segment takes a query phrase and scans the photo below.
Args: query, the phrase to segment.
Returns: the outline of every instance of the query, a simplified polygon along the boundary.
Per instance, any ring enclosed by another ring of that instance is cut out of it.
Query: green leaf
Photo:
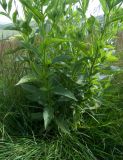
[[[123,0],[106,0],[107,3],[110,10],[120,3],[123,2]]]
[[[8,17],[7,13],[3,12],[0,12],[0,16],[1,15]]]
[[[95,23],[96,19],[94,16],[90,16],[92,17],[88,18],[87,22],[87,26],[90,33],[91,32],[93,31],[93,27],[95,27]]]
[[[109,8],[106,0],[100,0],[101,5],[103,10],[106,15],[109,13]]]
[[[48,5],[49,1],[50,0],[42,0],[42,4],[46,6]]]
[[[35,8],[30,4],[32,3],[30,3],[26,0],[20,0],[21,3],[29,9],[30,9],[30,10],[33,14],[34,15],[40,19],[40,20],[44,20],[44,17],[42,13],[40,12]]]
[[[121,3],[123,3],[123,0],[114,0],[113,6],[115,6]]]
[[[13,0],[9,0],[8,5],[8,11],[9,15],[12,8],[12,4]]]
[[[45,100],[46,102],[45,97],[42,93],[38,92],[33,93],[28,95],[26,95],[26,98],[32,102],[35,102],[42,106],[46,106],[46,104]]]
[[[58,86],[54,88],[54,94],[55,94],[59,95],[64,96],[71,99],[75,101],[77,101],[77,100],[73,93],[67,89],[59,86]]]
[[[7,5],[6,0],[2,0],[2,3],[1,4],[4,10],[8,9],[7,8]]]
[[[38,80],[36,76],[34,75],[27,75],[23,77],[22,77],[18,83],[15,85],[18,85],[26,83],[33,82]]]
[[[116,62],[118,59],[116,56],[112,55],[112,52],[108,52],[107,56],[106,54],[107,61],[112,62]]]
[[[78,0],[66,0],[66,4],[74,4],[78,2]]]
[[[12,16],[13,22],[16,23],[18,14],[18,12],[19,11],[15,10]]]
[[[52,44],[53,43],[58,43],[69,42],[71,40],[67,39],[64,39],[60,38],[62,39],[58,38],[48,38],[45,40],[45,44],[48,45]]]
[[[49,107],[45,107],[43,113],[44,125],[46,131],[47,128],[54,116],[53,108]]]
[[[22,28],[22,32],[28,35],[29,34],[32,32],[32,28],[30,27],[27,21],[24,21],[21,25],[20,27]]]
[[[89,4],[89,0],[82,0],[82,10],[85,15],[86,12]]]
[[[45,9],[45,13],[47,13],[51,11],[55,8],[57,7],[58,1],[59,0],[54,0],[50,1],[50,3],[51,4],[47,5],[46,11]]]
[[[22,86],[22,88],[30,93],[39,93],[40,92],[39,88],[38,88],[33,85],[25,84],[20,85]]]
[[[111,20],[110,19],[109,24],[116,21],[122,21],[123,19],[123,8],[120,8],[116,14],[112,15]]]

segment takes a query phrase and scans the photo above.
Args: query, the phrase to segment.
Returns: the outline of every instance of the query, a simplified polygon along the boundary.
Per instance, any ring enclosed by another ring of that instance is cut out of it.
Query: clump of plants
[[[104,105],[104,94],[106,90],[110,85],[110,80],[115,72],[113,67],[111,67],[112,62],[117,61],[117,56],[115,52],[115,44],[117,31],[121,26],[123,18],[122,14],[123,10],[120,6],[122,5],[122,1],[116,0],[100,0],[101,5],[104,13],[103,18],[96,17],[91,15],[89,18],[85,15],[89,4],[89,0],[62,0],[51,0],[53,1],[41,0],[19,0],[22,6],[24,15],[23,19],[20,19],[17,7],[13,13],[12,10],[13,1],[0,0],[0,3],[4,11],[0,13],[11,19],[13,26],[5,28],[8,29],[16,30],[20,33],[18,53],[17,57],[20,64],[20,61],[24,67],[23,77],[21,77],[19,81],[15,83],[15,87],[18,89],[22,88],[24,96],[26,99],[21,107],[23,118],[22,124],[26,124],[24,131],[28,136],[33,135],[33,139],[37,136],[48,138],[54,138],[55,135],[73,136],[76,141],[77,146],[75,148],[86,146],[84,149],[89,151],[89,152],[85,152],[85,157],[89,159],[104,158],[108,155],[110,159],[113,154],[111,149],[112,155],[109,155],[107,149],[103,146],[105,152],[101,152],[101,145],[96,147],[100,139],[102,140],[105,132],[105,125],[108,124],[105,117],[101,116],[106,113],[104,107],[105,105],[110,108],[108,103]],[[96,140],[93,127],[95,128],[99,136],[97,142]],[[95,145],[90,152],[88,147],[88,144]],[[103,128],[101,134],[97,127]],[[80,139],[82,138],[80,145],[78,143],[78,139]],[[91,152],[92,151],[96,154],[96,158]],[[68,158],[67,159],[71,159],[71,154]],[[113,129],[111,127],[110,133]],[[99,150],[100,155],[97,154]],[[83,134],[84,138],[80,135]],[[109,143],[107,143],[110,147],[111,147]],[[102,143],[105,145],[106,142]],[[78,160],[81,156],[79,158],[75,157]],[[121,154],[119,158],[123,155]]]

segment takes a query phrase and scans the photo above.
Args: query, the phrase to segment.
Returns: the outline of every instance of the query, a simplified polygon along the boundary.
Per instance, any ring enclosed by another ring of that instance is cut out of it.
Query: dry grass
[[[2,55],[7,51],[11,49],[16,49],[18,45],[18,41],[15,39],[11,39],[13,40],[1,40],[0,43],[0,55]]]
[[[118,61],[119,66],[123,67],[123,32],[119,32],[118,34],[117,47],[117,51],[119,58],[119,63]]]
[[[118,51],[123,51],[123,32],[119,32],[118,35],[117,45]]]

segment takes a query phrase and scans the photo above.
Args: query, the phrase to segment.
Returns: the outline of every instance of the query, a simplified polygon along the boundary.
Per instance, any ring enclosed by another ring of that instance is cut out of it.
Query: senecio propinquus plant
[[[101,106],[101,97],[104,89],[110,84],[109,82],[110,78],[113,73],[110,69],[111,62],[115,61],[117,57],[115,53],[115,43],[117,31],[121,26],[123,18],[122,0],[100,0],[100,1],[104,14],[102,18],[91,15],[89,18],[85,15],[89,4],[89,0],[19,0],[23,9],[23,19],[20,18],[18,8],[16,7],[14,13],[12,10],[13,3],[17,3],[13,0],[0,0],[0,4],[4,11],[0,13],[1,14],[6,16],[12,21],[13,25],[7,29],[17,30],[20,34],[20,46],[24,53],[20,55],[28,69],[27,74],[23,77],[20,80],[16,85],[22,87],[25,91],[25,95],[32,103],[34,102],[39,106],[39,110],[30,111],[30,113],[34,119],[41,120],[43,119],[45,131],[49,128],[57,128],[61,131],[69,134],[71,130],[75,130],[82,126],[84,121],[83,114],[87,112],[90,116],[96,120],[92,114]]]

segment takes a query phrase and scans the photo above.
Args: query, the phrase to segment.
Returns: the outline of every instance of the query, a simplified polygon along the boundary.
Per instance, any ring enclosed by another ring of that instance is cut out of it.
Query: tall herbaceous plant
[[[24,89],[26,98],[31,102],[35,104],[36,108],[32,110],[30,109],[31,118],[44,123],[44,129],[46,130],[55,129],[69,134],[71,130],[76,130],[82,126],[84,121],[83,114],[88,113],[89,116],[96,120],[94,114],[97,109],[101,107],[101,99],[104,89],[110,85],[110,80],[113,73],[111,63],[117,60],[117,55],[115,51],[115,45],[117,32],[122,27],[123,15],[122,0],[100,0],[101,5],[104,13],[103,17],[96,17],[92,15],[87,19],[86,13],[89,4],[89,0],[19,0],[22,6],[23,12],[23,18],[21,19],[19,15],[20,14],[15,0],[0,0],[0,4],[4,10],[0,14],[7,16],[12,21],[13,26],[5,29],[17,30],[20,34],[19,40],[22,52],[21,53],[21,58],[28,68],[27,73],[17,82],[16,87],[20,86]]]

